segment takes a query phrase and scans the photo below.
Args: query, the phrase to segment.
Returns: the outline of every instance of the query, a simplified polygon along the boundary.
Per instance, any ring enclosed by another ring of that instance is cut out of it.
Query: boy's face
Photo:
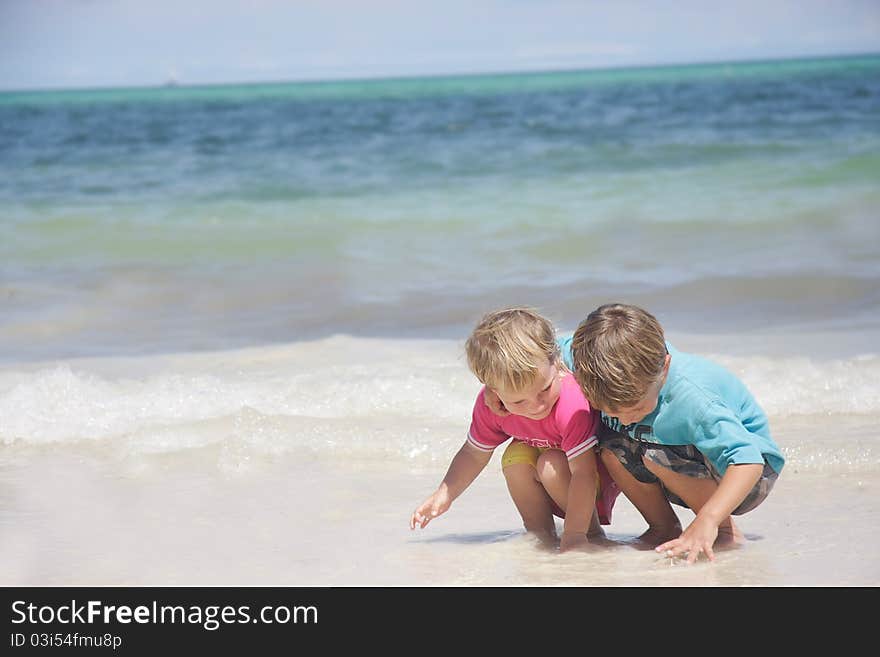
[[[502,390],[494,390],[504,405],[510,413],[535,420],[543,419],[549,414],[559,397],[561,389],[561,381],[562,377],[557,364],[549,362],[538,370],[538,374],[532,384],[521,391],[513,392]]]
[[[668,375],[669,366],[671,357],[667,353],[665,361],[659,380],[651,384],[642,399],[634,404],[615,409],[605,408],[600,409],[608,415],[616,418],[624,425],[629,425],[638,422],[643,419],[648,415],[657,407],[660,391],[665,383]]]

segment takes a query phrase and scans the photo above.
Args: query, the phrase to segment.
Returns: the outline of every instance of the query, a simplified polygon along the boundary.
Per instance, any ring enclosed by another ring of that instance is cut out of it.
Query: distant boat
[[[175,87],[179,86],[179,80],[177,75],[175,71],[171,71],[168,76],[164,84],[165,87]]]

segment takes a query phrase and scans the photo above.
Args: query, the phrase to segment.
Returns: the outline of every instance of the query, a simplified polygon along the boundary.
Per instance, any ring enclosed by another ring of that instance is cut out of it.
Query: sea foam
[[[320,342],[262,351],[259,358],[237,354],[185,356],[163,363],[144,358],[139,367],[123,367],[111,361],[67,362],[0,373],[0,441],[7,446],[91,445],[124,446],[129,454],[171,453],[221,445],[265,456],[304,449],[319,455],[342,451],[360,458],[392,458],[428,463],[447,459],[463,441],[479,384],[466,368],[456,342],[429,343],[335,339]],[[742,378],[769,415],[774,429],[803,425],[803,418],[824,417],[823,421],[864,418],[863,425],[880,412],[880,357],[874,354],[823,362],[806,357],[780,358],[707,354]],[[858,460],[844,455],[843,460],[877,461],[874,448],[862,446]],[[803,450],[820,448],[798,446],[801,460],[814,458]]]

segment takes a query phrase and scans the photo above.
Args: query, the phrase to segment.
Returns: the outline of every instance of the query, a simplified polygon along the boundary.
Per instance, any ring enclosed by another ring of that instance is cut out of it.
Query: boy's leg
[[[648,530],[639,536],[639,540],[653,547],[679,536],[682,530],[680,521],[668,500],[660,484],[640,481],[630,473],[613,450],[604,445],[599,454],[608,471],[623,493],[636,508],[648,524]]]
[[[719,483],[713,478],[688,476],[645,458],[644,463],[648,470],[660,479],[666,488],[677,495],[696,515],[717,489]],[[718,527],[719,534],[715,545],[727,543],[738,543],[743,541],[743,535],[733,522],[732,516],[728,516]]]
[[[565,512],[567,508],[568,492],[571,480],[571,472],[567,457],[563,451],[558,449],[547,449],[539,455],[536,467],[537,475],[543,487],[560,509]],[[591,537],[605,536],[594,507],[587,535]]]

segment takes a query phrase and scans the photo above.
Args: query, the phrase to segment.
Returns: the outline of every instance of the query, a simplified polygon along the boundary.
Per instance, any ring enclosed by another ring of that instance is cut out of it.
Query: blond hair
[[[652,314],[636,306],[616,303],[603,305],[591,312],[575,331],[571,345],[574,375],[586,397],[595,405],[604,410],[619,410],[637,403],[643,399],[651,385],[659,380],[663,371],[667,351],[662,327]]]
[[[488,313],[481,319],[467,340],[465,347],[469,368],[482,383],[493,389],[519,393],[533,383],[544,365],[558,361],[559,351],[554,328],[550,321],[529,307],[512,307]]]

